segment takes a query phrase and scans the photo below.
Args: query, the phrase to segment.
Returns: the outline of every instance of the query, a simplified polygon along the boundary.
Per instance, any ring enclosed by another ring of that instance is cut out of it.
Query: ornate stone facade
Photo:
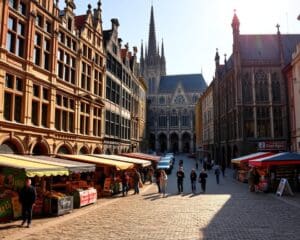
[[[103,149],[102,118],[104,104],[102,99],[103,91],[104,64],[105,60],[102,35],[101,4],[100,0],[93,13],[89,4],[86,14],[79,16],[74,15],[75,3],[71,0],[66,0],[66,5],[63,11],[58,10],[57,1],[52,0],[46,1],[5,0],[0,3],[1,24],[0,29],[0,124],[0,147],[2,152],[14,152],[20,154],[54,154],[59,152],[64,153],[100,153]]]
[[[285,79],[282,73],[283,68],[291,59],[291,49],[295,49],[296,43],[300,41],[300,35],[285,35],[280,33],[278,25],[278,34],[270,35],[243,35],[239,33],[240,21],[235,13],[232,21],[233,37],[233,52],[227,61],[225,57],[224,65],[220,64],[220,58],[217,51],[215,58],[216,69],[213,89],[214,103],[215,155],[218,162],[229,165],[231,158],[253,152],[271,150],[288,150],[290,146],[289,142],[287,100],[287,92]]]
[[[151,10],[148,48],[145,52],[145,57],[142,44],[141,61],[141,71],[148,85],[147,97],[148,107],[148,113],[147,117],[148,127],[148,140],[150,150],[160,152],[170,151],[177,152],[190,152],[195,151],[195,105],[198,99],[207,86],[203,78],[202,74],[193,74],[166,76],[166,63],[164,53],[164,46],[162,42],[161,53],[160,56],[156,41],[153,6]]]

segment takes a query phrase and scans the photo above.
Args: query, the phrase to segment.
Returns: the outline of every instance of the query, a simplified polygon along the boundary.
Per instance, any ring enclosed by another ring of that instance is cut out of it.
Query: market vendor
[[[36,199],[36,192],[35,188],[31,185],[31,179],[27,178],[25,182],[25,186],[21,189],[19,199],[22,206],[22,221],[23,219],[21,226],[23,226],[26,222],[27,219],[27,227],[29,228],[31,223],[32,215],[32,209]]]

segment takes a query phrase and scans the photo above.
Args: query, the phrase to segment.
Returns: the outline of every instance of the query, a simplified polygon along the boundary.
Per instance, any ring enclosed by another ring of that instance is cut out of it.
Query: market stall
[[[124,162],[126,162],[134,164],[135,168],[136,169],[140,172],[142,181],[144,184],[146,180],[150,180],[148,176],[150,168],[154,169],[151,166],[151,161],[135,158],[124,156],[116,155],[98,154],[94,154],[96,155],[91,155],[93,156],[108,159]],[[133,180],[132,175],[133,177],[134,172],[129,170],[127,173],[129,176],[129,187],[132,188],[133,186]],[[121,182],[120,176],[117,176],[118,183],[119,182]]]
[[[154,163],[157,163],[160,159],[162,157],[153,155],[141,153],[134,152],[136,153],[123,153],[119,155],[128,157],[141,159],[150,161]]]
[[[78,155],[62,154],[58,154],[57,157],[70,160],[83,162],[88,163],[92,163],[96,165],[95,179],[94,180],[96,190],[97,188],[97,193],[99,197],[109,195],[116,193],[120,190],[119,181],[117,181],[117,177],[120,171],[125,170],[132,169],[134,166],[134,164],[110,159],[88,155]]]
[[[284,152],[282,153],[274,154],[274,155],[253,160],[249,160],[249,165],[256,168],[258,170],[260,177],[260,185],[267,184],[268,190],[275,191],[279,183],[281,178],[286,178],[294,191],[300,191],[300,153]]]
[[[20,190],[24,185],[26,176],[27,177],[31,178],[37,192],[37,197],[33,211],[34,215],[43,215],[44,198],[46,190],[46,183],[51,177],[56,176],[68,176],[69,172],[66,168],[50,164],[41,163],[23,160],[13,157],[16,155],[10,155],[0,154],[0,186],[1,190],[0,199],[0,215],[1,221],[5,221],[20,217],[21,213],[21,207],[19,203],[18,194]]]
[[[96,168],[94,164],[68,160],[64,159],[51,157],[47,156],[15,156],[15,158],[31,161],[49,164],[53,164],[67,168],[69,170],[70,174],[68,178],[60,177],[54,177],[50,186],[52,190],[56,190],[56,195],[65,194],[69,196],[73,196],[74,208],[78,208],[90,204],[95,203],[97,199],[97,192],[93,185],[94,185],[92,180]],[[57,205],[62,206],[68,205],[66,200],[59,202],[54,199],[52,205],[53,208]],[[62,214],[64,210],[63,209],[55,208],[55,212]],[[45,205],[45,211],[49,211],[49,207]],[[45,204],[49,203],[49,199]],[[69,204],[72,204],[69,200]]]
[[[251,154],[232,159],[231,162],[233,165],[234,170],[235,168],[235,175],[234,177],[238,180],[242,182],[247,182],[248,178],[248,172],[250,168],[249,165],[249,161],[252,160],[263,157],[265,157],[273,155],[275,153],[269,152],[259,152]]]
[[[151,161],[147,160],[145,160],[137,158],[130,157],[117,155],[98,154],[97,154],[93,154],[95,155],[90,155],[92,156],[101,158],[114,160],[118,161],[131,163],[137,166],[138,167],[147,167],[151,166]]]

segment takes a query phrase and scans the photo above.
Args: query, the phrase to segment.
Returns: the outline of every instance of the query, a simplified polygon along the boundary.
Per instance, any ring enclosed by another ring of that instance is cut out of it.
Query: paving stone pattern
[[[184,168],[186,175],[184,185],[184,194],[177,195],[176,179],[175,175],[177,167],[175,162],[175,168],[168,180],[168,196],[164,198],[157,193],[157,188],[155,184],[146,186],[140,195],[130,195],[113,199],[108,199],[93,206],[81,209],[74,213],[58,218],[52,218],[48,221],[41,222],[37,220],[33,221],[32,228],[28,229],[18,228],[6,230],[9,235],[0,235],[4,239],[52,240],[57,239],[71,240],[80,239],[93,239],[106,240],[110,239],[131,240],[139,239],[144,240],[159,240],[163,239],[182,240],[208,239],[215,240],[252,239],[269,240],[300,239],[300,203],[291,204],[287,201],[282,201],[270,194],[259,193],[257,194],[248,192],[247,185],[233,180],[228,169],[226,178],[221,178],[220,185],[217,185],[213,171],[209,172],[206,194],[199,193],[199,183],[196,195],[191,194],[189,175],[191,169],[194,165],[194,160],[183,156],[176,156],[176,163],[180,159],[184,159]]]

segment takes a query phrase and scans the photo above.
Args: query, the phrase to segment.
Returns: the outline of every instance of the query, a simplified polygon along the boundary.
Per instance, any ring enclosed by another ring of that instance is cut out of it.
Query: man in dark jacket
[[[31,223],[32,215],[32,209],[36,199],[36,193],[35,189],[31,184],[31,179],[26,179],[25,186],[21,189],[19,197],[19,200],[22,206],[22,219],[23,221],[21,225],[23,226],[27,219],[27,227],[29,228]]]
[[[185,176],[184,175],[183,167],[180,167],[178,171],[177,172],[176,177],[177,175],[177,180],[178,194],[182,193],[183,191],[183,180]]]

